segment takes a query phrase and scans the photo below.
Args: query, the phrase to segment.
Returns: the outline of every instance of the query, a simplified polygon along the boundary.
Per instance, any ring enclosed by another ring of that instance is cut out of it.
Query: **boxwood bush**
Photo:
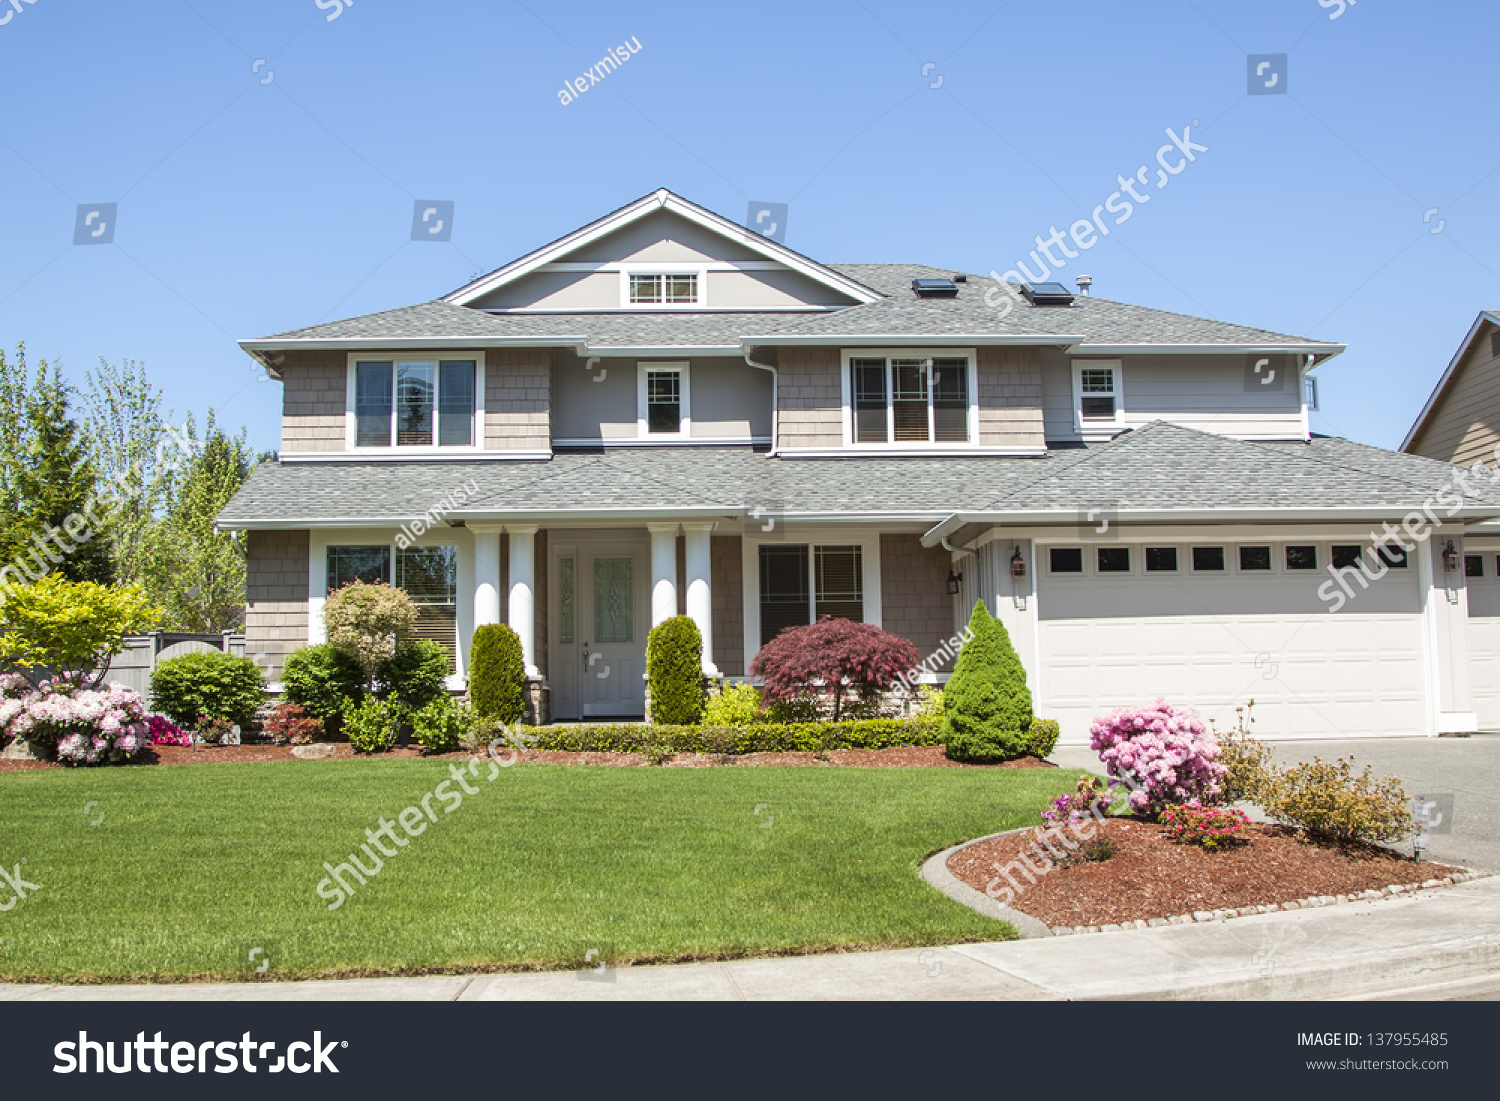
[[[948,756],[960,761],[989,762],[1013,759],[1032,751],[1027,736],[1034,717],[1025,671],[1002,625],[993,618],[982,600],[975,603],[970,620],[971,637],[961,649],[952,675],[945,686],[943,732]]]
[[[191,652],[162,662],[151,673],[152,706],[181,726],[191,728],[203,717],[227,720],[230,724],[247,726],[263,701],[263,676],[253,660],[217,651]]]
[[[528,744],[532,749],[589,752],[645,752],[647,748],[665,746],[674,752],[729,754],[787,751],[817,752],[832,749],[878,749],[905,746],[941,744],[939,721],[915,719],[874,719],[857,721],[794,723],[759,722],[745,726],[626,725],[594,724],[521,728],[536,740]]]
[[[477,718],[512,724],[520,721],[524,713],[525,668],[522,644],[516,632],[507,625],[493,624],[477,627],[472,637],[469,678],[470,701]]]
[[[374,753],[388,751],[396,742],[401,724],[406,718],[404,710],[394,701],[368,697],[360,703],[346,702],[343,714],[343,730],[354,749],[362,753]]]
[[[364,671],[353,657],[329,644],[303,647],[287,655],[281,677],[286,701],[300,705],[308,713],[322,720],[330,735],[340,730],[345,702],[361,703],[367,693]]]
[[[424,639],[407,642],[397,647],[393,655],[377,669],[378,695],[394,700],[410,711],[419,710],[446,694],[445,680],[453,671],[453,661],[441,645],[434,641]]]
[[[652,629],[648,636],[646,658],[647,681],[650,698],[650,720],[656,724],[687,725],[700,723],[706,706],[702,661],[702,635],[696,623],[689,616],[679,615],[667,619]]]

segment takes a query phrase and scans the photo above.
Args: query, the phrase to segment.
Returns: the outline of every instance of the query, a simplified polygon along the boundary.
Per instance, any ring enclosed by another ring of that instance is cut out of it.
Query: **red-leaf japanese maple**
[[[867,703],[896,683],[900,676],[918,665],[919,653],[912,643],[870,624],[826,616],[811,625],[784,630],[758,652],[751,664],[751,673],[764,678],[763,697],[767,703],[787,702],[802,698],[832,700],[834,722],[841,718],[844,701],[850,696]]]

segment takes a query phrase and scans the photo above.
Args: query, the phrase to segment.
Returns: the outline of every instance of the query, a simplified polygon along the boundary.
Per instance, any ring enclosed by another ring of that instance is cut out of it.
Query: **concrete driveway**
[[[1427,857],[1433,860],[1491,872],[1500,872],[1500,735],[1477,735],[1466,738],[1399,738],[1271,742],[1277,763],[1285,764],[1354,755],[1356,772],[1368,762],[1378,774],[1399,776],[1409,796],[1452,796],[1453,814],[1445,832],[1432,832]],[[1084,746],[1059,747],[1050,759],[1061,766],[1103,772],[1096,754]]]

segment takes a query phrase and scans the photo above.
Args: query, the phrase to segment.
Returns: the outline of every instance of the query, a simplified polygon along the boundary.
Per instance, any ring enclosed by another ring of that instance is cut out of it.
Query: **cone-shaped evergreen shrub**
[[[471,644],[469,696],[476,717],[511,724],[519,722],[524,714],[525,669],[522,645],[517,633],[508,625],[492,624],[475,628]]]
[[[991,616],[982,600],[974,605],[969,625],[972,635],[960,651],[954,671],[944,690],[945,713],[942,734],[948,757],[958,760],[981,762],[1009,760],[1029,752],[1028,732],[1033,719],[1032,702],[1024,669],[1003,626]]]
[[[696,725],[701,721],[706,704],[702,664],[702,635],[696,623],[689,616],[679,615],[665,620],[649,632],[646,653],[647,679],[650,696],[650,721],[655,724]]]

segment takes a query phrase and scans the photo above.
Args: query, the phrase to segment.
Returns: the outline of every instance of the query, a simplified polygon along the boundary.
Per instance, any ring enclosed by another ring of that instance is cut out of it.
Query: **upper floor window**
[[[1097,432],[1110,437],[1124,425],[1121,379],[1121,367],[1119,361],[1082,360],[1074,362],[1075,429],[1086,436],[1091,432]]]
[[[633,305],[678,305],[697,304],[699,300],[699,276],[694,273],[652,273],[648,274],[630,274],[629,279],[629,303]]]
[[[689,400],[689,364],[685,362],[669,363],[640,363],[639,368],[638,405],[638,438],[679,439],[689,436],[691,422]]]
[[[473,447],[476,404],[476,361],[468,360],[359,360],[354,365],[355,447]]]
[[[857,444],[972,444],[973,387],[971,378],[972,358],[968,356],[926,356],[893,354],[888,356],[854,355],[848,358],[847,385],[850,413],[850,442]]]

